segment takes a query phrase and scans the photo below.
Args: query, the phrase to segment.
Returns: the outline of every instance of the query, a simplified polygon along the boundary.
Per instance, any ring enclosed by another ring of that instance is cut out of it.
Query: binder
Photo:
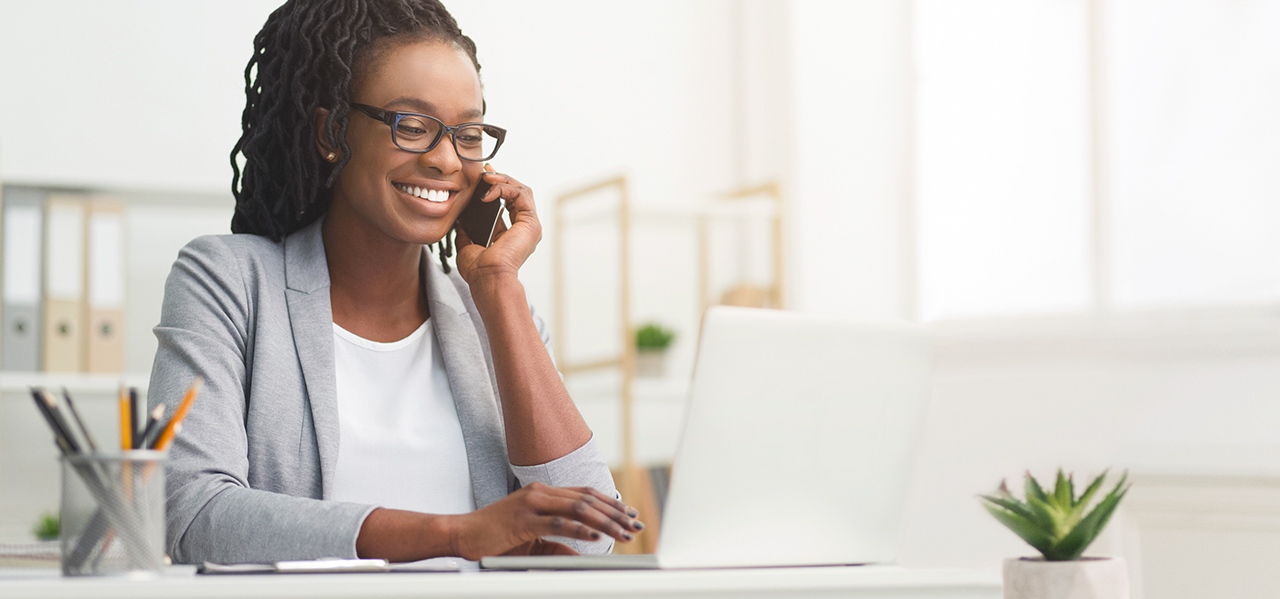
[[[123,371],[124,353],[125,258],[125,212],[123,203],[95,198],[89,204],[85,250],[87,304],[85,370],[92,373],[117,373]]]
[[[0,277],[0,319],[3,325],[3,333],[0,337],[0,368],[11,371],[37,371],[40,362],[41,304],[41,246],[44,193],[33,189],[8,187],[3,190],[3,271]]]
[[[49,372],[78,372],[83,371],[86,339],[83,322],[87,310],[84,297],[84,273],[86,224],[84,199],[76,196],[51,194],[46,201],[45,224],[45,267],[43,349],[43,368]]]

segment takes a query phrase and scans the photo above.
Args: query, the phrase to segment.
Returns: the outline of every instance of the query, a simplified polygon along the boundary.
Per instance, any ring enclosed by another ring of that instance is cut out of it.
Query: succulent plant
[[[1123,475],[1111,492],[1099,501],[1091,511],[1087,511],[1090,503],[1101,488],[1107,473],[1103,472],[1077,497],[1074,493],[1074,480],[1059,468],[1055,485],[1051,493],[1047,493],[1029,472],[1025,476],[1025,501],[1020,501],[1012,495],[1003,480],[996,495],[980,496],[985,508],[999,521],[1041,553],[1046,561],[1065,561],[1078,559],[1103,529],[1128,489],[1127,474]]]
[[[645,324],[636,331],[636,345],[638,349],[653,350],[662,350],[667,348],[673,340],[675,333],[665,328],[657,323],[651,322]]]

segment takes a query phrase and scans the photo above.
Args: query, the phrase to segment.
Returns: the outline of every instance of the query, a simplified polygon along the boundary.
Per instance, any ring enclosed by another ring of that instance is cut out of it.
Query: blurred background
[[[898,318],[926,323],[939,335],[939,355],[901,561],[908,566],[998,568],[1001,559],[1032,552],[985,513],[974,498],[1029,470],[1043,477],[1061,465],[1079,477],[1128,470],[1136,485],[1094,553],[1126,556],[1137,597],[1247,597],[1280,591],[1280,417],[1280,19],[1276,0],[859,0],[542,1],[454,0],[446,4],[478,46],[490,121],[511,131],[494,167],[526,182],[536,194],[547,235],[521,274],[532,301],[559,334],[557,352],[573,394],[613,463],[662,468],[674,453],[702,310],[715,302],[757,305],[868,319]],[[0,1],[0,180],[10,194],[58,194],[111,199],[124,207],[124,335],[118,374],[0,373],[0,541],[26,539],[40,513],[57,509],[55,452],[25,394],[27,384],[68,385],[109,430],[117,381],[146,386],[165,277],[179,247],[199,234],[228,232],[232,208],[228,154],[240,131],[245,68],[255,34],[277,1]],[[638,327],[674,334],[658,362],[629,373]]]

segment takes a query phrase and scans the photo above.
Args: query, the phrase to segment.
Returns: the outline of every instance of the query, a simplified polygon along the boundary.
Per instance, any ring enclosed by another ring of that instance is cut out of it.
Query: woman
[[[532,195],[520,182],[487,166],[506,132],[480,122],[485,109],[474,44],[436,0],[291,0],[272,14],[256,39],[248,69],[242,137],[233,151],[234,235],[198,238],[182,249],[167,283],[150,397],[172,403],[195,376],[206,384],[171,451],[168,473],[168,552],[177,562],[254,562],[327,557],[378,557],[400,562],[449,555],[472,559],[502,553],[608,552],[614,540],[629,541],[643,526],[619,499],[600,453],[555,370],[542,321],[531,312],[516,273],[542,236]],[[457,232],[456,271],[448,266],[453,224],[469,201],[504,201],[512,222],[485,248]],[[470,197],[482,177],[493,186],[483,197]],[[424,251],[438,244],[440,264]]]

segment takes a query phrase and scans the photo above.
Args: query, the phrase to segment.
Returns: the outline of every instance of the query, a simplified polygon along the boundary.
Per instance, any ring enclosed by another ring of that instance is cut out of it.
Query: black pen
[[[76,409],[67,389],[64,387],[62,391],[67,407],[76,423],[82,435],[89,446],[90,450],[95,452],[97,451],[96,444],[88,429],[84,424],[81,417]]]
[[[64,455],[68,455],[72,452],[69,444],[53,415],[50,411],[39,389],[32,387],[31,392],[33,398],[40,412],[45,419],[54,434],[56,444]]]
[[[140,412],[140,407],[138,401],[138,394],[136,388],[130,387],[129,392],[130,420],[129,425],[132,432],[132,449],[138,449],[142,447],[140,435],[140,430],[138,427]]]

